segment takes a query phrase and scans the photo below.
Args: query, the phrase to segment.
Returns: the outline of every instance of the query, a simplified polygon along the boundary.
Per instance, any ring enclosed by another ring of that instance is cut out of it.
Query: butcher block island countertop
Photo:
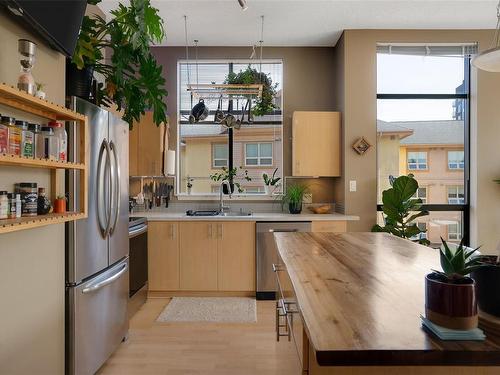
[[[488,338],[485,342],[442,341],[425,332],[421,326],[419,315],[424,314],[424,277],[430,270],[439,268],[439,251],[383,233],[274,233],[279,254],[290,277],[309,341],[310,351],[320,366],[500,366],[500,339],[487,334]],[[496,370],[500,375],[500,368],[491,368],[487,371]]]

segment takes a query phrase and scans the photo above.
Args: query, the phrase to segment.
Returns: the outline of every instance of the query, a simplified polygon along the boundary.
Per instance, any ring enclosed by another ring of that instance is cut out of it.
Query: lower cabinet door
[[[217,279],[217,227],[216,223],[210,222],[180,222],[180,289],[188,291],[217,291],[218,286]]]
[[[218,245],[217,249],[218,261],[218,291],[247,291],[251,292],[256,290],[255,271],[255,223],[251,222],[222,222],[217,224],[217,229]]]
[[[148,289],[151,291],[172,291],[179,290],[180,284],[179,263],[180,259],[179,250],[179,223],[175,222],[149,222],[148,227]]]

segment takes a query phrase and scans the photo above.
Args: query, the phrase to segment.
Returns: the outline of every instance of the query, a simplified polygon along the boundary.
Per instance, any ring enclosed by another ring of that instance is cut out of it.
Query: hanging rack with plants
[[[80,34],[71,63],[68,67],[69,73],[69,85],[77,86],[76,81],[76,76],[83,78],[84,82],[79,84],[85,88],[77,92],[71,93],[89,99],[91,82],[94,74],[99,74],[104,81],[96,85],[93,101],[98,105],[110,106],[116,104],[118,111],[124,110],[122,118],[132,126],[133,122],[138,122],[147,109],[151,109],[153,113],[153,121],[157,126],[166,121],[166,108],[165,99],[167,93],[161,67],[150,52],[150,45],[163,41],[165,34],[163,21],[159,15],[158,9],[152,7],[149,0],[130,0],[129,5],[118,4],[118,7],[110,12],[113,18],[109,21],[95,14],[85,16],[82,23]],[[96,5],[102,0],[88,0],[88,4]]]

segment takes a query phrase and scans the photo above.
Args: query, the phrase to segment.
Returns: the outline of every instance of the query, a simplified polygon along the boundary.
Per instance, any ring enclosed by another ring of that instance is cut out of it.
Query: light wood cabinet
[[[311,231],[314,232],[320,232],[339,233],[343,233],[347,231],[347,222],[345,221],[313,221],[311,224]]]
[[[152,112],[147,112],[142,117],[139,123],[134,123],[133,129],[129,132],[129,174],[133,176],[158,176],[163,175],[162,167],[163,163],[163,156],[165,132],[165,127],[163,124],[157,127],[153,122],[153,116]]]
[[[180,222],[180,290],[191,291],[218,291],[217,272],[217,232],[216,223],[210,222]]]
[[[148,225],[148,280],[149,290],[154,291],[178,290],[180,286],[180,281],[179,264],[180,260],[179,243],[179,222],[150,222]]]
[[[296,111],[293,113],[292,128],[292,175],[299,177],[311,176],[328,177],[336,177],[341,175],[341,114],[338,112],[318,112]]]
[[[216,224],[218,240],[217,248],[218,262],[218,291],[255,291],[255,227],[255,223],[251,222],[221,222]]]

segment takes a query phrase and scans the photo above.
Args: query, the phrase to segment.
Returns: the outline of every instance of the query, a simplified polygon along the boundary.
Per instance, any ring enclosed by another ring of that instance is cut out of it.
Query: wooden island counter
[[[484,342],[462,341],[441,341],[422,328],[419,316],[424,313],[424,277],[432,269],[439,269],[439,255],[437,250],[383,233],[274,233],[280,260],[276,267],[280,288],[286,290],[284,279],[289,280],[290,290],[281,293],[281,298],[294,300],[303,328],[302,359],[303,371],[311,375],[326,374],[500,374],[500,348],[500,338],[489,335]]]

